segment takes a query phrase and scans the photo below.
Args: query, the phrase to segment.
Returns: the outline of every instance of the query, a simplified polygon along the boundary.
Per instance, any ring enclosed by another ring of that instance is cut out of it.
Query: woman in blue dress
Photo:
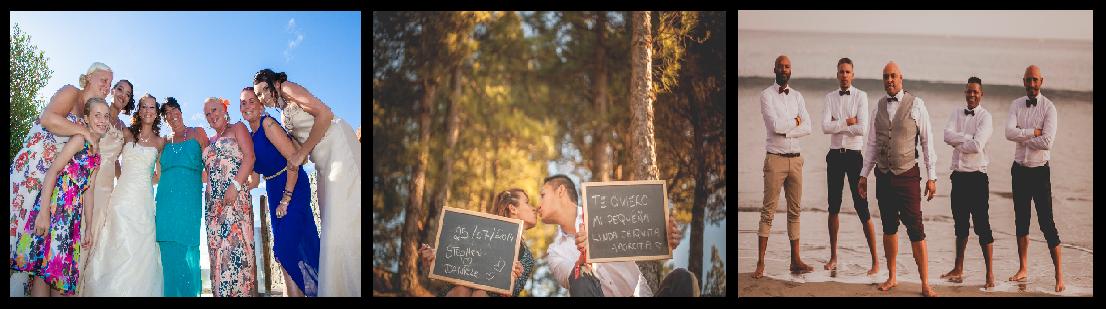
[[[199,297],[201,292],[201,279],[199,245],[202,204],[202,173],[204,166],[201,156],[201,150],[208,146],[206,131],[199,127],[186,127],[183,123],[180,105],[173,97],[168,97],[160,112],[166,120],[173,132],[171,139],[165,145],[160,161],[161,174],[156,196],[156,238],[160,248],[164,279],[164,295],[168,297]]]
[[[294,166],[295,170],[289,170],[286,158],[296,152],[296,146],[291,138],[277,121],[263,112],[263,108],[253,91],[253,87],[246,87],[241,93],[241,109],[244,119],[249,123],[256,159],[254,167],[254,179],[260,174],[266,180],[266,192],[277,205],[270,208],[270,219],[273,225],[274,243],[274,255],[283,268],[288,296],[317,296],[317,273],[319,265],[320,240],[310,205],[311,193],[307,175],[301,166]]]

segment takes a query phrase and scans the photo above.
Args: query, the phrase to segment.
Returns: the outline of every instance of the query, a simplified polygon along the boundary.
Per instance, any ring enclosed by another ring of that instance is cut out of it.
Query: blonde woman
[[[9,193],[9,230],[14,232],[9,233],[9,257],[11,269],[18,272],[28,269],[27,244],[19,244],[18,240],[24,237],[23,227],[33,223],[33,219],[29,215],[41,190],[45,174],[57,155],[73,135],[80,135],[86,140],[93,140],[93,133],[80,118],[89,99],[96,98],[102,99],[107,95],[113,75],[111,69],[103,63],[97,62],[91,65],[85,74],[81,74],[78,80],[80,88],[70,85],[65,85],[54,94],[42,112],[40,118],[34,124],[23,141],[22,148],[15,157],[10,167],[9,181],[12,189]],[[25,278],[25,274],[17,274],[11,277],[11,285],[26,285],[21,279]],[[91,147],[92,154],[97,152],[97,147],[94,143]]]

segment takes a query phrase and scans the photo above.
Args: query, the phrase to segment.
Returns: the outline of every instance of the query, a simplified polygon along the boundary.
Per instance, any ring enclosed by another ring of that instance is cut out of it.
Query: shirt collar
[[[779,93],[781,86],[775,83],[773,83],[774,89],[777,93]],[[790,84],[788,84],[788,86],[782,88],[785,89],[790,89]]]
[[[896,97],[899,102],[900,102],[903,100],[904,96],[904,91],[903,89],[899,89],[901,90],[894,96],[892,97]],[[886,96],[886,98],[890,98],[893,96]]]

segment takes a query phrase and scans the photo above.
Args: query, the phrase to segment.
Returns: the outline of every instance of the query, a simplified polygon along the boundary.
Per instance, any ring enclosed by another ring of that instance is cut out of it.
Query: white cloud
[[[290,61],[294,58],[293,51],[296,48],[304,41],[305,35],[301,28],[297,25],[294,18],[290,18],[288,22],[286,28],[286,32],[291,35],[291,39],[288,40],[287,46],[284,50],[283,54],[285,58],[286,62]]]

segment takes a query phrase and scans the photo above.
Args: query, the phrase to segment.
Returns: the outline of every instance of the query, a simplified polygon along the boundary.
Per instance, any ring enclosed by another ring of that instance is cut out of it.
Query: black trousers
[[[828,208],[829,214],[839,214],[842,201],[843,179],[847,179],[850,189],[854,208],[861,222],[867,222],[870,218],[867,200],[862,198],[859,193],[857,185],[858,185],[859,173],[862,167],[863,162],[863,158],[859,150],[846,150],[844,153],[837,149],[832,149],[826,154],[827,168]]]
[[[988,212],[989,208],[989,182],[988,175],[983,172],[962,172],[954,171],[951,175],[951,209],[953,214],[955,235],[959,239],[968,237],[969,220],[973,220],[974,230],[982,246],[993,242],[993,237],[989,222]]]
[[[1019,237],[1028,235],[1031,215],[1030,203],[1032,199],[1036,207],[1038,222],[1050,249],[1061,243],[1055,226],[1053,216],[1050,175],[1050,168],[1048,163],[1039,167],[1026,167],[1014,162],[1011,168],[1016,230],[1016,235]]]

